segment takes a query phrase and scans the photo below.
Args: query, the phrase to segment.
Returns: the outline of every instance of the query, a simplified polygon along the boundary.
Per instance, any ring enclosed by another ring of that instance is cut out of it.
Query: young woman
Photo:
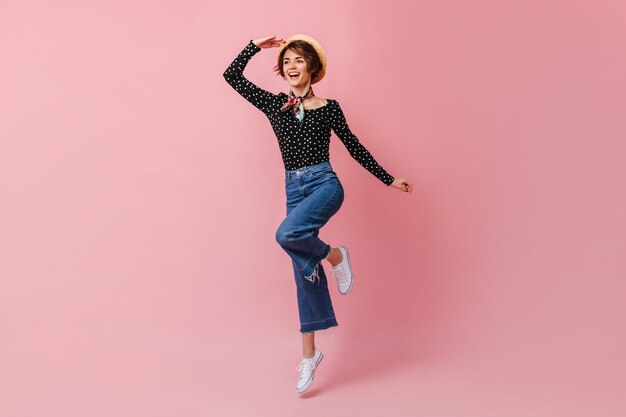
[[[346,295],[352,290],[354,280],[348,250],[345,246],[332,247],[318,237],[320,230],[339,209],[344,199],[343,187],[329,162],[329,145],[332,128],[356,161],[386,185],[405,192],[411,192],[412,184],[404,178],[394,178],[383,169],[349,129],[339,103],[333,99],[323,99],[314,95],[311,85],[320,81],[326,73],[326,55],[318,42],[309,36],[300,34],[284,39],[273,36],[251,40],[224,72],[225,79],[237,92],[267,116],[277,138],[285,169],[286,216],[276,232],[276,240],[291,258],[294,271],[303,347],[303,358],[298,367],[300,374],[296,388],[298,392],[305,392],[312,383],[315,370],[324,355],[314,344],[314,332],[338,325],[329,294],[326,276],[320,261],[327,260],[331,265],[341,294]],[[260,49],[279,47],[275,71],[287,81],[289,93],[274,94],[260,88],[245,78],[242,72],[250,60]]]

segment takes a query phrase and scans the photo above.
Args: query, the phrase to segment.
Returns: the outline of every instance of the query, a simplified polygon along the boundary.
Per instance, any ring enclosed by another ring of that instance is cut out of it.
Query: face
[[[304,58],[296,52],[290,49],[285,52],[283,57],[282,66],[284,76],[290,86],[304,87],[311,81],[311,74],[307,70],[307,64]],[[291,76],[292,72],[296,76]]]

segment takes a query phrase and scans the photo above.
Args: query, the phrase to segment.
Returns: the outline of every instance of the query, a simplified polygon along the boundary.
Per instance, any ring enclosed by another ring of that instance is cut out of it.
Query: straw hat
[[[315,78],[311,79],[311,84],[314,84],[320,81],[324,76],[326,71],[327,63],[326,55],[323,49],[319,43],[313,38],[307,35],[303,34],[298,34],[288,37],[290,38],[285,39],[285,43],[280,46],[278,52],[278,57],[280,54],[290,42],[297,40],[301,40],[307,42],[314,48],[318,55],[320,59],[322,66]]]

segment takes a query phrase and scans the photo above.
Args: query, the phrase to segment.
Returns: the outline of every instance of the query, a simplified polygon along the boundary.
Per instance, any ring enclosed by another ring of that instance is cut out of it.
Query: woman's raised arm
[[[285,41],[278,39],[274,36],[250,41],[246,46],[232,62],[225,71],[223,75],[226,81],[244,98],[266,114],[271,109],[273,104],[277,103],[277,95],[263,89],[248,80],[243,74],[244,69],[252,57],[263,48],[278,46]]]

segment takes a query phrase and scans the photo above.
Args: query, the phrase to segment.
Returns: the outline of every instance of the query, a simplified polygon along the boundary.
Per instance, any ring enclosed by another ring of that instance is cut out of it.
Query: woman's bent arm
[[[278,96],[268,91],[262,89],[247,79],[243,74],[243,72],[247,64],[254,55],[262,49],[251,40],[247,45],[232,62],[225,71],[223,75],[226,81],[243,97],[263,112],[267,114],[272,107],[278,103]]]

